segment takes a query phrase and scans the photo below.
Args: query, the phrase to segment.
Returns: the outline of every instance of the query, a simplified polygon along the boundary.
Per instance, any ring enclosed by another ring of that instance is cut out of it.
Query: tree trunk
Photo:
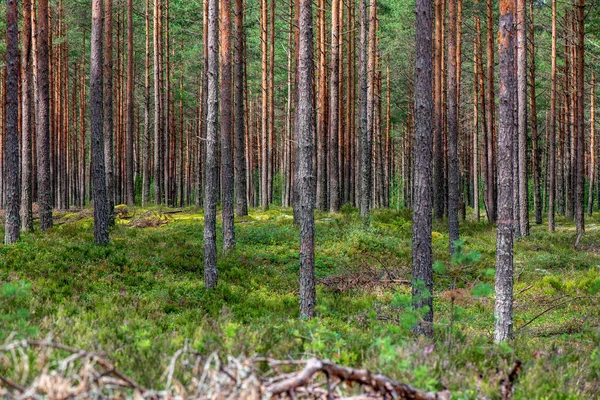
[[[52,212],[52,186],[50,166],[50,130],[49,75],[49,59],[48,54],[49,50],[48,39],[48,0],[39,0],[38,5],[38,13],[37,26],[38,30],[37,39],[37,66],[38,76],[36,90],[38,94],[36,122],[37,134],[36,144],[37,148],[38,176],[38,198],[40,225],[40,229],[44,231],[52,227],[53,223]]]
[[[493,21],[492,0],[487,0],[487,91],[487,108],[486,112],[487,120],[487,129],[486,178],[486,198],[488,221],[495,223],[497,215],[496,173],[496,166],[495,145],[494,141],[495,135],[495,117],[494,74],[494,42]]]
[[[333,213],[339,211],[340,205],[339,174],[339,160],[338,158],[339,146],[338,140],[339,118],[339,27],[340,23],[339,18],[340,0],[332,0],[331,44],[330,77],[329,88],[330,92],[329,103],[329,144],[328,148],[329,152],[329,181],[330,209]]]
[[[33,203],[32,182],[32,117],[31,113],[32,107],[32,50],[32,4],[31,0],[23,0],[23,28],[21,74],[22,98],[22,117],[21,172],[22,178],[21,185],[21,216],[22,230],[26,232],[32,232],[34,227],[33,222],[32,201]]]
[[[127,194],[126,199],[128,205],[133,206],[135,202],[134,162],[134,99],[133,54],[133,0],[128,0],[127,13],[127,90],[127,120],[126,157],[126,189]]]
[[[207,39],[208,51],[208,62],[207,111],[206,168],[204,224],[204,272],[205,286],[210,289],[215,287],[217,283],[217,274],[216,225],[216,219],[217,197],[219,184],[218,163],[218,118],[219,108],[218,99],[219,67],[219,45],[218,41],[219,29],[218,19],[219,13],[219,0],[208,0],[208,35]]]
[[[557,18],[556,0],[552,0],[552,39],[551,62],[551,92],[550,107],[549,138],[548,181],[548,231],[553,232],[555,228],[554,214],[555,216],[556,168],[555,166],[556,162],[556,133],[555,129],[556,125],[556,54],[556,16]]]
[[[150,196],[150,127],[150,96],[149,92],[150,80],[150,51],[149,47],[150,37],[150,24],[149,20],[150,10],[150,0],[146,0],[145,21],[145,70],[144,93],[144,137],[142,163],[142,206],[146,206],[149,202]]]
[[[582,235],[585,231],[584,214],[584,203],[585,169],[584,165],[585,161],[585,137],[584,133],[585,125],[584,100],[585,87],[584,74],[585,43],[584,6],[585,0],[578,0],[577,5],[577,19],[576,23],[577,29],[576,62],[576,113],[576,144],[575,169],[576,183],[575,188],[576,196],[575,215],[577,235],[577,239],[576,244],[578,245]]]
[[[529,1],[529,12],[530,16],[529,33],[530,38],[529,41],[530,45],[529,50],[529,70],[530,92],[529,100],[530,104],[530,114],[532,149],[532,167],[534,194],[534,218],[536,224],[542,224],[542,208],[541,189],[542,185],[541,180],[541,172],[540,167],[541,161],[539,145],[539,140],[537,116],[537,104],[535,82],[535,36],[533,6],[534,0]]]
[[[91,137],[91,144],[94,214],[94,239],[96,244],[107,244],[109,240],[109,201],[107,197],[106,178],[104,164],[105,160],[104,155],[103,123],[103,5],[101,0],[92,0],[92,29],[90,75],[90,101],[91,117],[90,121]]]
[[[595,178],[595,158],[596,154],[595,137],[595,78],[593,70],[592,72],[591,80],[590,97],[590,163],[589,168],[590,179],[589,183],[588,204],[588,213],[591,217],[593,211],[593,207],[594,199],[593,191]]]
[[[268,4],[268,0],[261,0],[261,64],[262,68],[261,83],[262,98],[261,109],[261,187],[261,206],[263,210],[267,210],[269,206],[268,197],[268,169],[269,165],[268,160],[268,97],[268,48],[267,44],[268,38],[267,32]]]
[[[427,308],[423,320],[415,329],[418,333],[433,337],[433,306],[432,235],[432,175],[431,171],[432,161],[432,119],[433,115],[432,100],[432,13],[431,0],[416,0],[416,58],[414,83],[415,89],[414,101],[415,119],[414,198],[413,215],[412,252],[412,285],[413,305],[415,309]]]
[[[449,26],[448,35],[447,69],[448,93],[447,129],[448,151],[447,155],[448,159],[448,211],[449,243],[450,254],[454,254],[454,244],[459,238],[459,198],[460,194],[459,181],[458,137],[457,113],[458,111],[457,100],[457,91],[458,93],[457,81],[457,0],[448,0],[448,22]]]
[[[312,0],[299,0],[299,31],[298,52],[299,56],[297,69],[298,73],[298,98],[294,130],[297,147],[297,174],[295,179],[297,198],[296,210],[300,229],[300,315],[304,318],[310,318],[315,316],[316,293],[315,288],[314,261],[314,219],[313,210],[314,206],[313,157],[313,42]]]
[[[222,196],[223,240],[223,251],[227,252],[235,247],[234,208],[234,171],[232,145],[232,75],[231,42],[231,0],[220,0],[219,8],[221,26],[219,27],[220,39],[220,83],[221,105],[220,111],[221,133],[221,146]]]
[[[317,154],[317,185],[316,189],[317,207],[322,211],[327,210],[327,183],[328,179],[327,170],[327,139],[328,135],[327,126],[327,71],[326,20],[326,4],[325,0],[318,0],[317,10],[318,20],[318,66],[317,70],[318,74],[317,107],[317,141],[318,145]]]
[[[495,342],[501,342],[512,338],[513,326],[513,184],[513,165],[514,95],[515,91],[514,74],[514,32],[513,19],[515,3],[511,0],[500,0],[500,16],[498,45],[500,77],[499,109],[498,152],[498,210],[496,256],[495,307],[495,331],[494,336]]]
[[[236,205],[236,214],[239,216],[244,216],[248,214],[246,169],[245,144],[244,87],[244,61],[243,56],[245,36],[244,25],[244,7],[243,0],[235,0],[235,30],[234,65],[234,73],[235,91],[234,95],[235,103],[234,110],[235,134],[235,183]]]
[[[104,118],[103,123],[104,135],[104,149],[106,181],[106,195],[108,199],[108,205],[110,225],[114,225],[115,185],[115,181],[113,160],[114,145],[113,130],[114,132],[113,109],[113,53],[112,49],[113,45],[113,25],[112,21],[113,7],[113,0],[105,0],[104,7],[104,34],[105,38],[103,59],[104,65],[104,83],[103,108]]]
[[[6,9],[6,94],[6,112],[5,116],[6,126],[4,142],[4,151],[6,188],[5,244],[10,244],[19,240],[21,224],[20,213],[20,182],[19,147],[19,72],[19,62],[18,23],[18,5],[17,0],[7,0]]]
[[[517,18],[516,22],[517,36],[517,98],[518,110],[517,114],[518,128],[518,153],[519,195],[519,214],[520,232],[522,236],[529,236],[529,211],[528,174],[527,145],[528,141],[527,128],[527,31],[526,4],[526,0],[517,0]]]
[[[359,98],[360,157],[360,178],[361,182],[360,205],[360,211],[362,219],[367,223],[369,218],[372,168],[371,156],[372,152],[372,143],[369,136],[370,132],[368,125],[368,78],[367,73],[368,45],[369,41],[367,32],[369,23],[367,17],[367,5],[366,0],[361,0],[360,5],[360,47],[359,70],[359,83],[360,87]]]
[[[443,117],[442,86],[442,65],[443,43],[442,39],[443,29],[442,23],[443,17],[443,0],[435,0],[435,33],[434,86],[434,91],[433,95],[434,103],[434,108],[433,121],[434,121],[433,132],[433,206],[435,218],[439,220],[443,219],[444,213],[444,158]]]

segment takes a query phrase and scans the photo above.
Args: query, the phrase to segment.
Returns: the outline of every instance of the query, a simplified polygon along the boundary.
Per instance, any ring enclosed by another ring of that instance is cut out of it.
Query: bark
[[[516,20],[517,34],[517,99],[518,109],[517,116],[518,142],[519,206],[519,216],[520,232],[522,236],[529,236],[529,209],[528,176],[527,143],[528,143],[527,132],[527,37],[526,0],[517,0],[517,16]]]
[[[127,100],[127,126],[126,149],[126,200],[127,204],[131,206],[135,204],[134,160],[134,94],[133,57],[133,0],[128,0],[127,11]]]
[[[593,211],[594,195],[593,191],[595,179],[595,158],[596,154],[595,137],[595,79],[594,72],[592,72],[591,80],[590,97],[590,157],[589,174],[590,178],[589,182],[588,205],[588,214],[591,215]]]
[[[267,210],[269,206],[268,197],[268,169],[269,165],[268,160],[268,97],[268,55],[267,36],[268,0],[261,0],[261,64],[262,68],[261,83],[262,96],[261,109],[261,185],[261,206],[263,210]]]
[[[413,305],[415,309],[425,309],[425,314],[422,321],[416,328],[416,332],[429,336],[433,336],[433,303],[432,299],[433,283],[432,258],[432,206],[433,200],[432,177],[432,150],[433,145],[432,118],[433,114],[432,99],[432,13],[431,0],[417,0],[415,5],[416,13],[416,53],[414,83],[415,89],[414,102],[415,118],[414,193],[412,247],[412,283]]]
[[[448,150],[447,154],[448,160],[448,209],[449,245],[450,253],[454,254],[454,244],[459,238],[459,198],[460,194],[459,181],[458,135],[457,115],[458,117],[457,97],[458,89],[457,82],[457,0],[448,0],[448,29],[447,76],[448,87],[447,130]]]
[[[21,216],[22,230],[26,232],[33,232],[33,219],[32,204],[33,200],[32,185],[32,123],[32,117],[31,113],[32,107],[32,50],[32,4],[31,0],[23,0],[23,28],[21,73],[22,101],[22,123],[21,166],[22,181],[21,182]]]
[[[312,0],[299,0],[299,38],[298,42],[297,89],[298,97],[294,132],[297,145],[297,174],[295,178],[297,202],[295,206],[300,230],[300,314],[302,318],[311,318],[315,316],[316,293],[315,288],[314,259],[314,187],[313,164],[313,42]]]
[[[577,26],[576,65],[576,123],[576,128],[575,171],[575,204],[575,211],[576,229],[578,234],[576,243],[578,244],[581,237],[585,230],[584,213],[584,204],[585,170],[584,166],[585,160],[585,136],[584,132],[585,126],[584,99],[585,88],[584,73],[585,43],[584,6],[585,0],[578,0],[577,5],[576,28]]]
[[[487,82],[487,107],[486,105],[487,127],[486,178],[486,200],[488,220],[493,223],[496,221],[497,213],[496,173],[496,164],[495,145],[494,141],[495,135],[495,106],[494,83],[494,44],[493,21],[492,0],[487,0]]]
[[[472,147],[473,189],[473,204],[476,220],[480,221],[480,214],[479,181],[479,106],[479,92],[480,88],[479,81],[479,64],[478,60],[479,48],[479,41],[477,33],[479,33],[480,21],[479,16],[475,14],[474,23],[477,31],[473,43],[473,142]],[[478,1],[476,0],[475,4],[477,5]]]
[[[372,164],[371,162],[372,144],[370,137],[370,131],[368,127],[368,82],[367,71],[368,45],[369,41],[367,35],[369,23],[367,17],[367,5],[366,0],[361,0],[360,5],[360,47],[359,70],[359,83],[360,87],[359,98],[359,118],[360,140],[360,178],[361,182],[360,205],[360,213],[364,221],[368,223],[370,203]]]
[[[499,67],[500,73],[498,147],[498,209],[496,259],[495,302],[495,331],[494,336],[495,342],[501,342],[512,338],[513,326],[513,182],[513,165],[514,95],[515,91],[514,74],[514,32],[513,19],[515,3],[511,0],[500,0],[499,43]]]
[[[48,37],[48,0],[39,0],[38,4],[37,33],[37,69],[38,75],[36,87],[37,96],[36,127],[37,165],[38,163],[38,198],[40,225],[40,229],[44,231],[52,227],[53,223],[52,214],[52,186],[50,166],[50,133],[49,72],[49,59],[48,54],[49,50]]]
[[[232,145],[232,69],[231,46],[231,0],[220,0],[219,8],[221,17],[219,30],[220,36],[220,83],[221,105],[220,111],[221,133],[221,168],[223,235],[223,251],[227,252],[235,247],[234,208],[234,171]]]
[[[6,205],[5,226],[5,244],[10,244],[19,240],[21,224],[20,213],[20,195],[19,134],[19,72],[18,13],[18,5],[17,0],[7,0],[6,9],[6,75],[5,126],[4,149]]]
[[[218,22],[219,10],[219,0],[208,0],[208,34],[207,38],[208,52],[208,60],[207,113],[206,162],[206,177],[204,198],[204,276],[206,288],[210,289],[215,287],[217,283],[217,274],[216,225],[216,219],[217,197],[219,184],[218,161],[218,116],[219,46],[218,42],[219,28]]]
[[[550,111],[549,134],[548,186],[548,231],[553,232],[555,228],[555,220],[554,222],[555,208],[556,162],[556,134],[555,130],[556,126],[556,94],[557,90],[556,83],[556,22],[557,13],[556,4],[556,0],[552,0],[552,39],[551,62],[551,88]]]
[[[234,73],[235,91],[234,95],[235,103],[234,107],[235,137],[235,183],[236,205],[236,214],[240,216],[248,215],[247,189],[246,170],[245,139],[244,90],[244,44],[245,40],[244,21],[244,7],[243,0],[235,0],[235,34],[234,57]]]
[[[319,210],[323,211],[327,210],[327,182],[328,178],[327,171],[327,126],[326,113],[327,107],[326,103],[327,99],[327,67],[326,63],[327,57],[327,47],[325,43],[326,33],[325,23],[326,5],[325,0],[318,0],[317,10],[318,20],[318,66],[317,70],[318,74],[317,107],[317,141],[318,145],[317,154],[317,182],[316,190],[317,206]]]
[[[530,106],[530,117],[532,144],[532,168],[534,195],[533,197],[534,203],[534,219],[536,224],[542,224],[542,215],[541,182],[541,171],[540,167],[541,161],[541,156],[539,146],[539,140],[537,116],[537,104],[535,83],[535,31],[534,27],[533,0],[529,2],[530,25],[529,26],[529,41],[530,45],[529,52],[529,66],[530,94],[529,98]]]
[[[106,195],[108,199],[108,207],[109,211],[110,225],[114,225],[115,186],[114,161],[114,138],[113,134],[114,130],[113,97],[113,24],[112,20],[113,14],[113,0],[105,0],[104,5],[104,31],[105,41],[103,50],[104,74],[103,81],[104,85],[103,106],[104,117],[103,124],[104,151],[106,180]]]
[[[154,0],[153,33],[153,47],[154,53],[153,57],[154,79],[154,205],[162,204],[163,196],[163,150],[161,108],[161,78],[160,29],[160,16],[161,0]]]
[[[107,244],[109,240],[109,201],[107,197],[104,150],[103,129],[103,4],[102,0],[92,0],[92,29],[90,75],[90,101],[91,157],[93,188],[94,216],[94,240],[96,244]]]
[[[149,91],[150,81],[150,8],[150,0],[146,0],[145,21],[145,70],[144,93],[144,137],[142,163],[142,206],[146,206],[149,202],[150,196],[150,151],[151,147],[150,138],[150,95]]]
[[[339,119],[339,52],[339,20],[340,0],[332,0],[332,7],[331,48],[330,73],[330,78],[329,87],[330,91],[329,104],[329,141],[328,145],[329,155],[329,197],[330,209],[333,213],[339,211],[340,205],[339,174],[339,161],[338,157],[339,147],[338,139]]]
[[[435,0],[435,33],[434,86],[434,92],[433,96],[434,102],[434,110],[433,119],[434,123],[433,154],[433,190],[434,196],[433,201],[434,215],[436,219],[441,220],[444,215],[444,152],[443,147],[444,143],[443,132],[443,113],[442,90],[442,61],[443,43],[442,39],[443,29],[442,24],[443,14],[442,10],[443,6],[443,0]]]

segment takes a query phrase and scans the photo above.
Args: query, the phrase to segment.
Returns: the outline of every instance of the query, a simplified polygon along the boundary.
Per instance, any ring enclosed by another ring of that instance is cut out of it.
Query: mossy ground
[[[202,353],[268,355],[281,358],[319,356],[347,365],[368,367],[424,389],[450,388],[459,399],[495,394],[500,375],[510,369],[516,359],[523,360],[523,371],[516,389],[516,398],[595,398],[600,392],[600,300],[600,214],[587,219],[587,231],[579,250],[574,249],[575,233],[573,224],[560,218],[556,233],[548,234],[545,226],[532,225],[532,235],[515,243],[515,340],[507,345],[493,346],[493,294],[472,295],[480,283],[493,284],[495,229],[485,222],[461,221],[461,234],[467,250],[481,253],[480,261],[457,280],[457,290],[451,292],[449,277],[435,275],[435,346],[411,334],[410,288],[404,284],[356,286],[341,290],[320,283],[317,288],[318,317],[310,321],[298,320],[298,234],[290,209],[252,210],[250,215],[236,220],[237,250],[218,258],[219,286],[210,292],[203,288],[202,211],[190,208],[171,215],[170,223],[156,228],[135,228],[118,218],[107,247],[94,246],[90,216],[77,220],[71,212],[60,219],[69,221],[46,232],[27,234],[14,246],[0,246],[0,281],[4,295],[0,299],[0,341],[22,336],[45,337],[50,334],[55,340],[78,348],[106,352],[117,366],[149,387],[160,387],[160,378],[172,354],[188,340],[191,346]],[[357,275],[366,270],[393,270],[397,278],[410,279],[411,230],[410,213],[375,209],[370,227],[365,229],[355,209],[345,208],[340,214],[316,213],[316,278]],[[449,263],[447,227],[436,222],[433,235],[434,259]],[[563,303],[521,329],[524,324],[554,304]],[[0,375],[15,366],[0,362]],[[450,326],[451,298],[455,298],[453,322]]]

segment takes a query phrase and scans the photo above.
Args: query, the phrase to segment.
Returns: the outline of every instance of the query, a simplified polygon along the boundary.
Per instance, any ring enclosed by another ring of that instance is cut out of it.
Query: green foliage
[[[31,295],[30,291],[31,287],[30,283],[22,281],[5,283],[0,286],[0,308],[2,311],[0,314],[0,341],[5,339],[10,333],[15,338],[22,338],[31,336],[37,333],[36,327],[29,324],[30,315],[29,306],[31,299]]]

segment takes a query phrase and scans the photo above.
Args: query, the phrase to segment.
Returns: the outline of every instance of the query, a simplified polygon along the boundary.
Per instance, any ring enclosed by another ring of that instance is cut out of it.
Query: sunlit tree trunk
[[[593,209],[594,198],[594,194],[593,190],[595,183],[595,159],[596,155],[595,134],[595,76],[592,70],[591,82],[590,95],[590,157],[589,174],[590,178],[589,183],[588,204],[587,206],[589,215],[592,215]]]
[[[486,170],[486,207],[488,219],[492,223],[496,221],[497,213],[496,174],[495,135],[495,106],[494,83],[494,42],[495,34],[493,28],[493,17],[492,0],[487,0],[487,91],[487,98],[486,115],[487,119]]]
[[[127,11],[127,97],[127,126],[126,149],[126,189],[127,194],[126,199],[128,205],[135,205],[135,199],[134,164],[134,95],[133,58],[133,0],[128,0]]]
[[[534,0],[529,1],[529,13],[530,17],[529,32],[529,82],[530,90],[529,94],[531,134],[532,146],[532,168],[534,195],[533,197],[534,203],[534,218],[536,224],[542,224],[542,204],[541,193],[542,187],[540,166],[541,162],[537,115],[537,105],[536,90],[535,86],[536,82],[535,55],[535,36],[533,6]]]
[[[522,236],[529,236],[529,202],[528,179],[528,134],[527,130],[528,126],[527,113],[527,31],[526,0],[517,0],[516,20],[517,38],[517,84],[518,110],[517,114],[518,142],[519,203],[519,214],[520,232]]]
[[[104,140],[104,150],[106,181],[106,193],[108,200],[108,205],[110,224],[114,224],[114,216],[115,194],[115,183],[113,159],[114,143],[113,134],[114,130],[113,97],[113,21],[113,0],[105,0],[104,7],[104,23],[103,30],[104,34],[103,63],[104,61],[103,71],[104,75],[103,79],[104,89],[103,100],[104,104],[102,109],[104,114],[103,126],[104,132],[103,136]]]
[[[448,99],[447,120],[448,146],[448,211],[449,243],[450,254],[454,252],[454,242],[459,239],[459,196],[460,191],[459,184],[458,132],[457,113],[457,94],[458,90],[457,81],[457,0],[448,0],[448,41],[447,64]]]
[[[495,301],[495,327],[494,336],[495,342],[501,342],[512,338],[513,328],[513,186],[513,168],[514,146],[513,140],[514,120],[514,95],[515,91],[514,72],[514,11],[515,3],[511,0],[500,0],[500,12],[498,45],[500,78],[499,105],[498,152],[498,208],[496,260]]]
[[[144,92],[144,136],[142,162],[142,206],[146,206],[149,202],[150,196],[150,151],[151,147],[150,138],[150,95],[149,91],[150,81],[150,17],[150,0],[146,0],[145,19],[145,69]]]
[[[244,49],[245,43],[244,16],[244,7],[243,0],[235,0],[234,12],[235,14],[235,33],[234,56],[234,78],[235,90],[234,97],[235,103],[234,107],[235,139],[235,183],[236,205],[236,215],[241,216],[248,215],[247,189],[246,166],[246,159],[245,152],[246,148],[245,133],[246,129],[244,112],[245,96],[244,90],[245,86],[244,73]]]
[[[331,50],[329,92],[329,135],[328,150],[329,158],[328,162],[329,172],[329,203],[331,212],[337,212],[340,206],[339,175],[339,161],[338,157],[339,147],[338,139],[339,119],[339,28],[340,23],[339,18],[340,0],[332,0],[331,41]]]
[[[4,154],[6,186],[5,245],[19,241],[21,224],[20,213],[20,206],[21,196],[20,191],[19,138],[19,77],[18,8],[17,0],[7,0],[6,9],[6,91],[5,109],[6,113],[5,117],[6,125],[4,143]]]
[[[21,218],[22,230],[26,232],[33,232],[33,219],[32,204],[33,200],[32,185],[32,127],[33,129],[31,113],[32,109],[32,29],[32,4],[31,0],[23,0],[23,7],[22,48],[21,62],[22,112],[21,116],[22,120],[21,167]]]
[[[96,244],[107,244],[109,240],[108,228],[109,224],[109,201],[107,197],[105,167],[103,129],[103,56],[103,0],[92,0],[92,29],[90,75],[90,101],[91,157],[93,188],[94,216],[94,239]]]
[[[556,22],[557,13],[556,6],[556,0],[552,0],[552,39],[551,62],[551,91],[550,106],[549,137],[549,149],[548,172],[548,231],[553,232],[555,228],[555,223],[554,219],[555,213],[556,171],[556,130],[556,94],[557,90],[556,83]]]
[[[584,103],[585,83],[584,77],[585,39],[584,11],[585,0],[578,0],[577,5],[576,28],[577,26],[576,65],[576,125],[577,131],[575,164],[576,186],[575,190],[576,194],[575,217],[577,233],[576,245],[578,245],[581,238],[585,230],[584,213],[585,161],[585,133],[584,135],[585,123]]]

